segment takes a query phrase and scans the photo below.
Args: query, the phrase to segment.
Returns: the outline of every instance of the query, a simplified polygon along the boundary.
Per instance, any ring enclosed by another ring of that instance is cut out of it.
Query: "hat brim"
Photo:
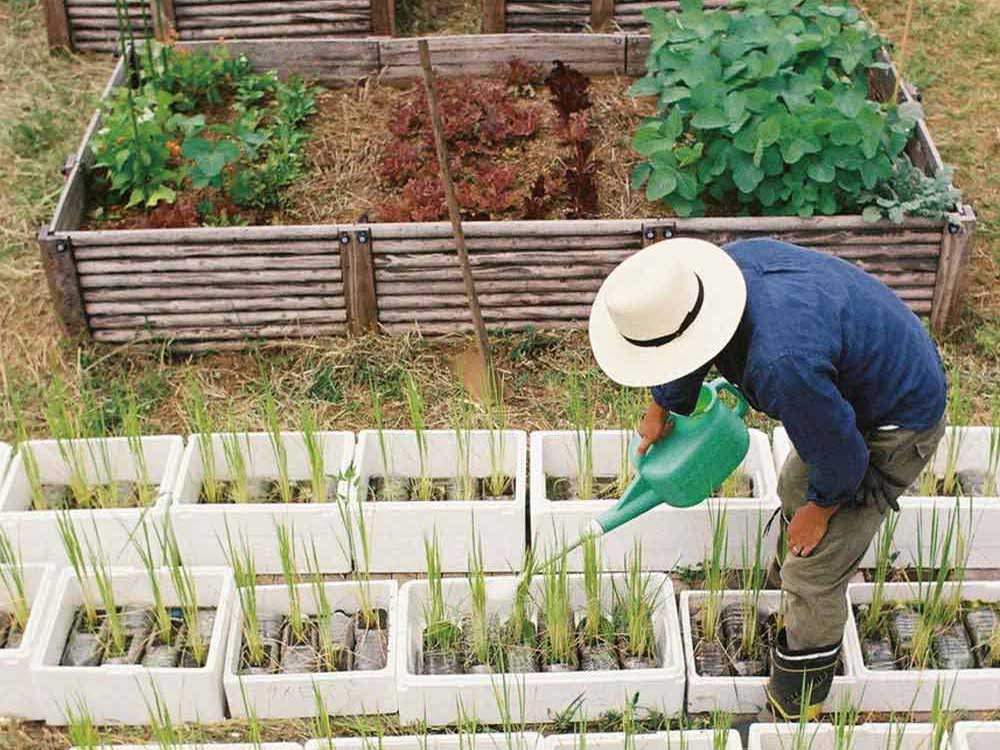
[[[607,308],[605,296],[608,279],[603,283],[594,300],[589,321],[589,338],[597,363],[608,377],[622,385],[634,387],[647,387],[671,382],[691,373],[710,361],[724,348],[738,328],[746,303],[746,284],[739,266],[719,247],[706,241],[688,238],[677,238],[656,243],[638,252],[626,262],[648,264],[650,274],[658,273],[666,254],[698,275],[704,287],[704,300],[700,311],[692,324],[675,340],[657,347],[641,347],[628,342],[618,331]]]

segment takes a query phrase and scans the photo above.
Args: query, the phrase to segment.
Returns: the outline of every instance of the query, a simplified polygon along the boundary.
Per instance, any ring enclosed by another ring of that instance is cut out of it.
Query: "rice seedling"
[[[876,553],[875,566],[872,572],[872,596],[867,608],[863,611],[861,619],[861,629],[863,637],[869,637],[883,630],[886,612],[884,597],[884,588],[895,557],[893,553],[893,541],[899,518],[899,513],[887,513],[876,537]]]
[[[309,576],[309,581],[316,612],[320,657],[322,667],[321,671],[333,672],[337,669],[339,649],[332,636],[331,624],[333,612],[326,590],[315,542],[311,540],[310,546],[306,553],[307,572]]]
[[[303,614],[298,586],[298,568],[293,527],[282,523],[275,523],[275,529],[283,581],[287,590],[288,600],[288,623],[295,642],[300,643],[305,642],[306,630],[306,620]]]
[[[712,746],[713,750],[726,750],[728,746],[729,734],[732,727],[732,715],[728,712],[717,709],[712,712],[711,717],[712,739]]]
[[[643,405],[643,393],[641,389],[621,387],[613,394],[612,406],[621,436],[620,454],[616,485],[616,495],[624,494],[634,475],[634,471],[629,454],[629,445],[632,436],[635,432],[642,415]]]
[[[245,538],[241,537],[238,545],[233,539],[227,522],[226,529],[225,555],[228,565],[232,569],[242,612],[242,630],[244,648],[247,655],[247,661],[254,666],[262,666],[266,658],[266,651],[260,631],[256,591],[256,569],[253,551]]]
[[[95,629],[98,623],[98,614],[89,589],[84,584],[87,574],[87,558],[84,546],[71,519],[68,511],[61,511],[56,516],[57,526],[63,548],[70,566],[80,586],[81,594],[81,606],[85,623],[89,629]]]
[[[636,540],[631,553],[625,563],[623,590],[615,589],[616,609],[623,627],[622,638],[624,651],[631,658],[641,660],[651,660],[655,658],[656,652],[655,632],[653,622],[661,587],[652,586],[652,579],[644,573],[642,562],[642,548],[640,542]]]
[[[484,574],[481,540],[476,533],[473,524],[473,538],[476,540],[469,555],[467,580],[469,588],[470,611],[468,625],[468,643],[469,655],[473,666],[491,667],[495,661],[487,611],[487,597],[485,573]]]
[[[576,497],[581,500],[588,500],[594,498],[593,443],[593,436],[595,419],[594,404],[584,379],[579,374],[573,374],[568,379],[566,385],[567,398],[566,407],[566,415],[575,433],[575,441],[577,468],[576,485]]]
[[[229,429],[220,436],[221,445],[229,476],[229,501],[239,504],[244,504],[251,501],[250,492],[249,475],[246,458],[249,453],[249,446],[246,434],[236,431],[231,423]]]
[[[424,543],[426,563],[427,595],[423,608],[425,626],[423,635],[424,651],[449,655],[455,653],[459,647],[461,636],[460,629],[448,618],[443,591],[439,544],[436,530],[430,539],[425,537]]]
[[[484,392],[487,424],[490,467],[489,473],[485,480],[485,493],[487,497],[501,497],[511,489],[511,479],[504,471],[506,448],[504,432],[507,428],[507,412],[504,397],[504,380],[499,373],[491,369],[486,378]]]
[[[277,403],[272,392],[268,390],[265,394],[263,404],[266,429],[269,443],[275,459],[278,476],[277,484],[279,499],[284,503],[292,503],[292,487],[290,479],[288,453],[281,428]]]
[[[116,657],[126,654],[127,639],[122,614],[117,605],[115,595],[111,568],[99,544],[91,545],[88,540],[88,552],[92,577],[103,607],[104,621],[108,638],[106,645],[109,656]]]
[[[186,647],[192,660],[200,666],[205,664],[208,650],[208,644],[201,631],[199,620],[199,611],[197,587],[191,570],[182,563],[179,546],[171,526],[165,526],[164,544],[169,562],[167,567],[176,598],[180,608],[185,630]]]
[[[140,526],[141,536],[132,539],[133,546],[146,572],[153,604],[153,635],[158,642],[170,646],[172,639],[172,623],[169,612],[164,599],[159,577],[157,573],[157,562],[152,541],[149,530],[149,522],[144,520]],[[162,534],[157,533],[161,547],[164,541]]]
[[[138,398],[133,389],[128,388],[125,398],[125,403],[122,418],[122,430],[125,436],[135,467],[135,494],[140,507],[148,507],[152,505],[155,498],[155,490],[151,481],[142,438],[142,420]]]
[[[547,564],[542,572],[541,599],[542,641],[541,645],[543,664],[551,668],[574,669],[576,656],[572,608],[569,589],[567,554],[563,554]]]
[[[328,497],[328,481],[325,464],[325,450],[324,439],[319,433],[315,412],[311,408],[303,407],[300,418],[300,428],[309,465],[310,500],[315,503],[327,502]]]
[[[6,532],[0,528],[0,581],[7,593],[12,621],[12,628],[6,636],[9,643],[12,635],[23,634],[27,627],[30,611],[25,584],[23,559],[19,549],[15,548]]]
[[[216,469],[213,445],[211,436],[216,432],[215,424],[207,407],[203,394],[194,378],[190,378],[186,387],[183,402],[189,433],[198,436],[198,449],[202,472],[201,498],[207,503],[216,503],[222,501],[222,492]]]
[[[472,445],[472,431],[473,411],[469,402],[460,393],[454,399],[451,405],[451,421],[455,435],[457,472],[455,479],[454,500],[468,500],[475,499],[477,495],[476,480],[471,471]]]
[[[846,695],[836,707],[831,718],[831,722],[833,726],[833,750],[854,750],[854,733],[860,714],[859,709],[851,704]]]
[[[699,614],[699,620],[702,638],[709,642],[719,640],[722,603],[722,595],[725,588],[727,573],[727,548],[728,544],[727,513],[725,506],[720,504],[709,508],[712,531],[711,550],[703,565],[705,596]]]
[[[72,704],[68,704],[63,708],[67,725],[67,736],[70,746],[84,750],[97,750],[104,747],[102,739],[86,701],[81,697],[77,696]]]
[[[948,422],[951,427],[945,439],[945,464],[941,492],[942,496],[956,496],[963,491],[957,479],[957,468],[965,433],[961,428],[968,424],[972,413],[972,398],[964,383],[958,367],[950,369],[949,377],[950,383],[948,401],[946,410]]]
[[[582,547],[582,564],[584,580],[585,604],[584,608],[583,635],[586,642],[590,644],[600,641],[609,641],[611,636],[611,623],[604,615],[603,592],[603,562],[597,539],[593,536],[587,536]]]
[[[933,638],[941,629],[957,621],[961,607],[961,586],[956,584],[950,593],[948,583],[950,577],[964,574],[964,543],[960,526],[958,507],[948,517],[946,524],[942,524],[937,509],[932,512],[928,552],[925,557],[922,519],[918,516],[917,575],[920,615],[917,624],[910,656],[911,666],[917,668],[926,668],[930,662]]]
[[[433,498],[434,490],[434,485],[427,468],[427,450],[424,402],[418,386],[412,375],[407,374],[404,380],[404,387],[411,428],[414,432],[418,454],[419,468],[419,474],[414,484],[414,495],[417,500],[428,501]]]
[[[334,743],[334,732],[329,711],[322,693],[315,681],[313,684],[313,694],[314,714],[312,723],[314,738],[325,746],[325,750],[335,750]]]

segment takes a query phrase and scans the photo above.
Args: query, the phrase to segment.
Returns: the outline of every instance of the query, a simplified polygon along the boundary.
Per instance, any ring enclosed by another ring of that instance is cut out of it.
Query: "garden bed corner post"
[[[72,42],[68,17],[65,0],[43,0],[43,7],[45,16],[48,41],[50,49],[55,49],[61,47],[72,50]]]
[[[377,326],[378,313],[372,252],[372,236],[369,227],[355,227],[341,231],[339,238],[343,282],[349,332],[355,336],[374,330]]]
[[[930,322],[932,330],[939,333],[956,322],[961,310],[961,304],[967,282],[970,255],[968,245],[976,224],[976,218],[971,206],[961,204],[957,213],[951,214],[947,217],[934,289],[934,295]]]
[[[80,283],[71,241],[65,238],[57,239],[50,236],[47,228],[42,228],[38,238],[43,266],[54,308],[60,324],[67,336],[74,338],[83,338],[89,336],[89,328],[81,292]]]

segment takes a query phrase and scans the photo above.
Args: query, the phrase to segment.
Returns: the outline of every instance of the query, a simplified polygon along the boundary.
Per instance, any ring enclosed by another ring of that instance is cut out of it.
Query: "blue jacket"
[[[848,262],[819,252],[768,239],[756,239],[731,243],[724,248],[741,269],[747,285],[747,305],[737,334],[714,361],[682,379],[651,389],[655,402],[672,411],[687,415],[693,410],[699,389],[712,364],[743,391],[752,406],[783,423],[799,455],[810,468],[809,499],[823,506],[852,502],[868,466],[868,452],[863,433],[880,426],[894,425],[911,430],[929,429],[941,419],[946,403],[946,381],[937,349],[919,320],[888,287]]]

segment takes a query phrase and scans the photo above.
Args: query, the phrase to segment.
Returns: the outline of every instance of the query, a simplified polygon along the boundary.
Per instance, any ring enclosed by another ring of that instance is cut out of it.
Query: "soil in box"
[[[968,669],[993,668],[1000,664],[1000,616],[994,603],[962,601],[959,605],[918,602],[904,602],[883,608],[878,617],[868,618],[868,604],[855,607],[863,659],[867,668],[876,671],[887,671],[932,668],[939,669]]]
[[[118,608],[112,611],[95,609],[84,606],[77,610],[60,662],[61,666],[80,667],[95,667],[105,665],[140,665],[153,668],[198,668],[203,667],[209,647],[216,614],[214,608],[199,608],[193,618],[186,618],[181,608]]]
[[[388,645],[388,616],[385,610],[377,609],[367,618],[360,613],[348,613],[341,610],[332,611],[328,616],[263,616],[259,618],[255,629],[256,637],[245,637],[239,672],[248,675],[320,673],[381,670],[386,666]]]

